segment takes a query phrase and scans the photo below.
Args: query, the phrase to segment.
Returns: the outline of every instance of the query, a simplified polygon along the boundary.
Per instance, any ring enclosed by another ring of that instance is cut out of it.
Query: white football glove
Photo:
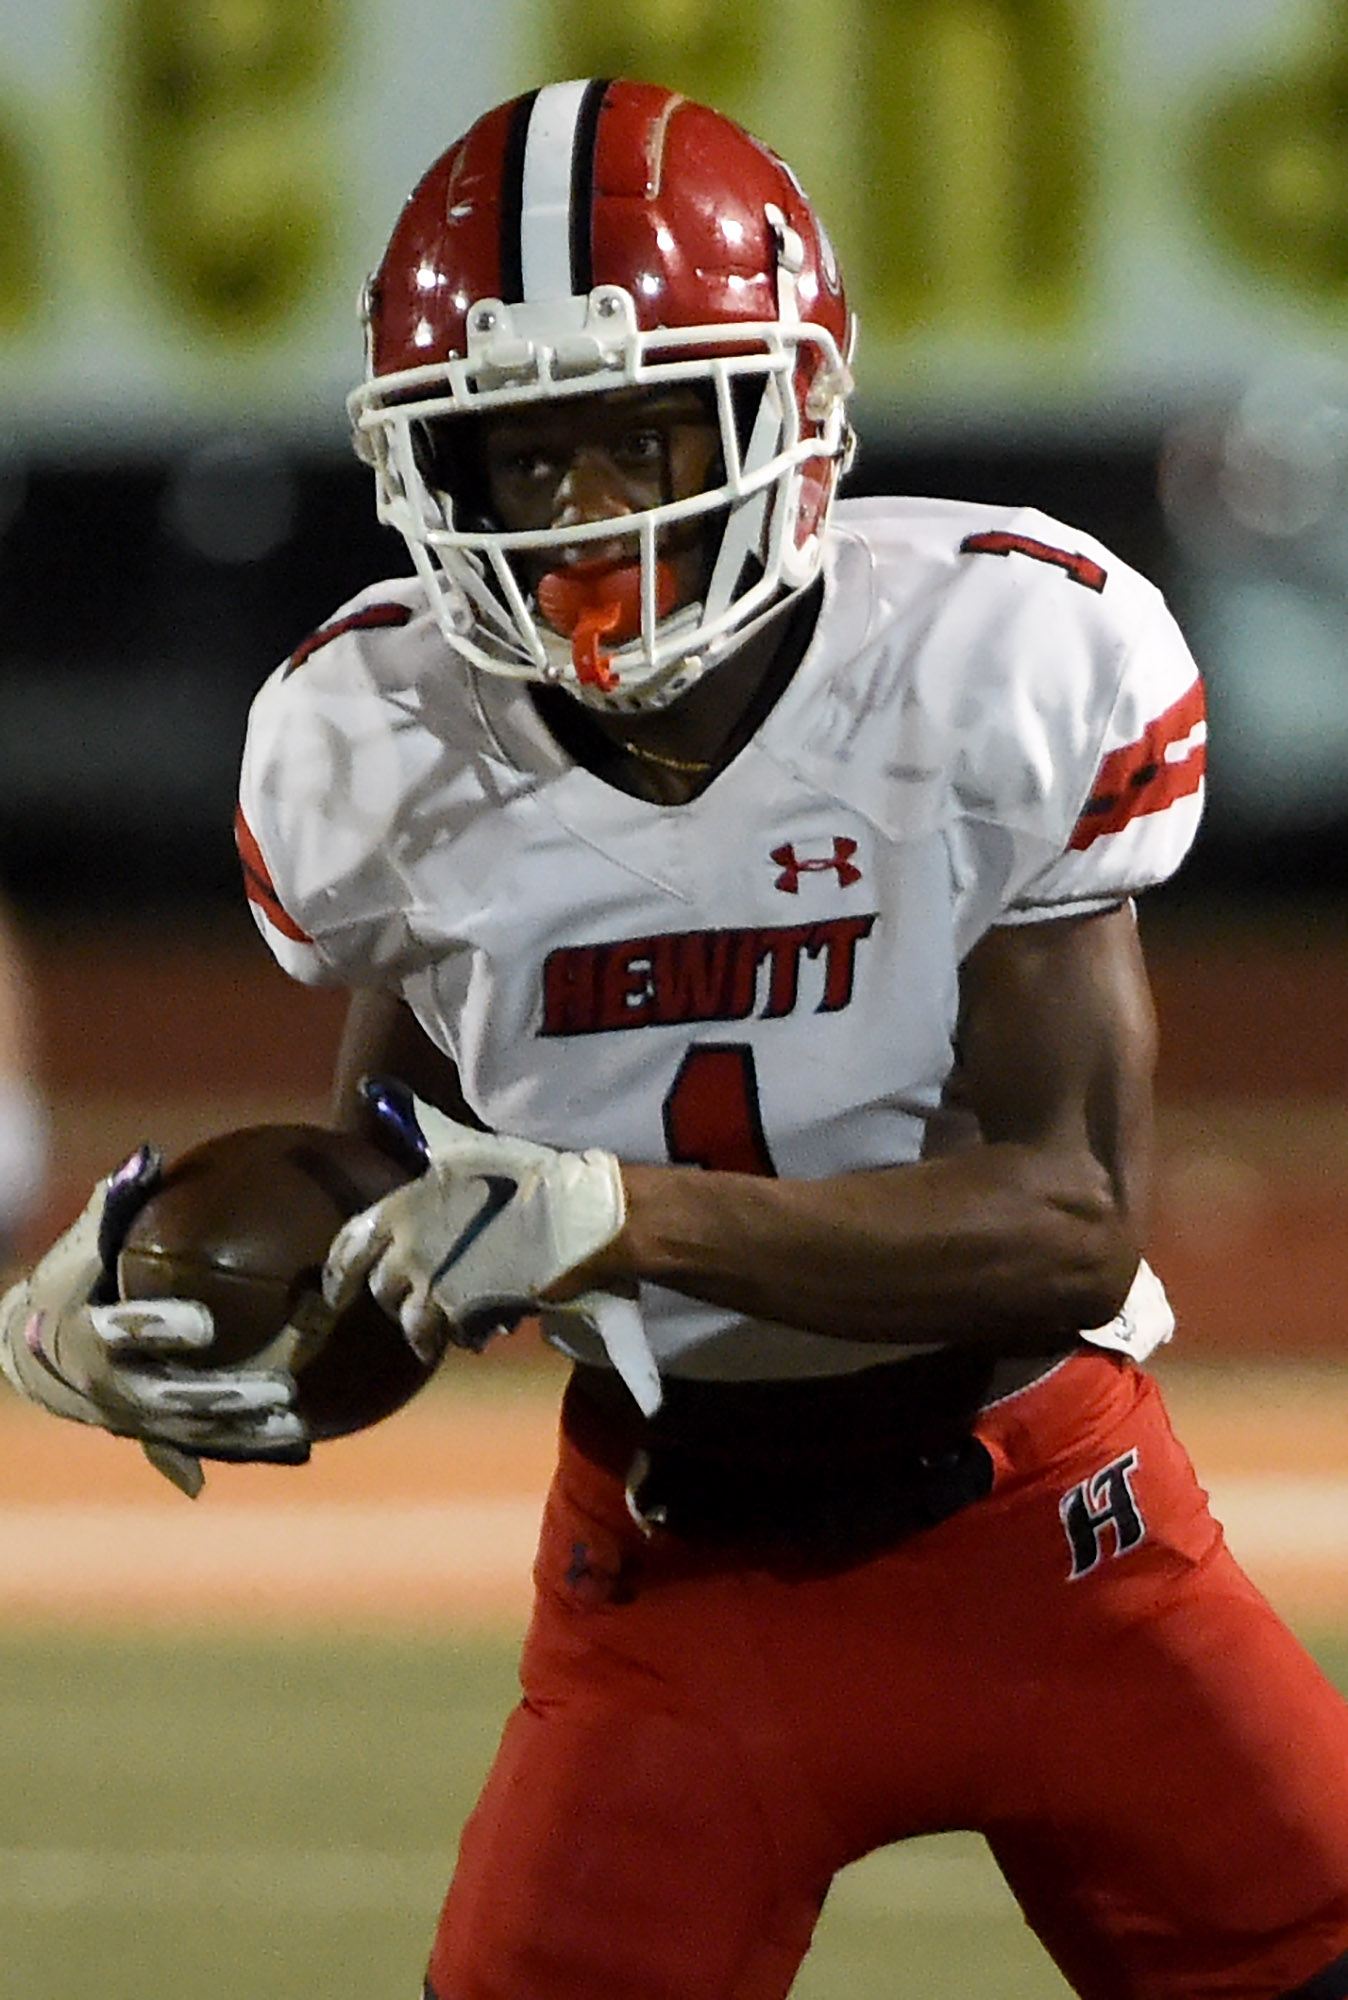
[[[113,1174],[99,1181],[85,1210],[32,1271],[0,1298],[0,1368],[19,1394],[53,1414],[138,1439],[153,1466],[192,1498],[205,1484],[199,1457],[296,1463],[308,1457],[309,1444],[303,1424],[291,1407],[293,1379],[281,1369],[188,1367],[179,1360],[209,1345],[214,1331],[208,1308],[192,1300],[117,1301],[113,1276],[117,1251],[133,1216],[158,1182],[161,1161],[152,1148],[142,1147]]]
[[[349,1304],[363,1283],[402,1326],[410,1345],[427,1362],[436,1358],[448,1343],[480,1351],[495,1332],[509,1331],[524,1317],[542,1311],[550,1322],[572,1316],[594,1327],[611,1361],[644,1412],[652,1414],[661,1401],[659,1377],[635,1299],[593,1289],[557,1305],[539,1298],[559,1279],[616,1239],[625,1221],[625,1196],[617,1158],[600,1148],[578,1153],[476,1130],[453,1120],[388,1079],[365,1079],[365,1097],[377,1116],[425,1164],[419,1176],[347,1222],[331,1244],[324,1275],[324,1298],[337,1311]]]

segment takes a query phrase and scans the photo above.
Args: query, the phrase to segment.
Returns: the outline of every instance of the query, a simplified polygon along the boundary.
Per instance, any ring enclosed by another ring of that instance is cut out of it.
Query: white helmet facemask
[[[379,518],[402,533],[446,639],[459,655],[486,672],[559,685],[588,705],[622,711],[655,710],[675,700],[819,570],[829,499],[851,450],[844,404],[851,380],[848,361],[828,329],[800,318],[794,296],[792,231],[770,211],[779,246],[777,321],[640,330],[632,296],[620,286],[603,284],[584,296],[510,304],[482,298],[467,311],[467,356],[372,378],[347,401],[358,451],[375,468]],[[558,528],[512,532],[457,516],[453,497],[428,485],[416,451],[417,427],[447,417],[516,411],[624,389],[661,389],[699,387],[720,426],[720,465],[705,489],[642,511]],[[585,543],[629,542],[632,552],[621,613],[610,596],[587,610],[583,597],[546,615],[520,577],[543,557],[574,566]],[[706,585],[700,600],[670,610],[662,546],[670,528],[692,520],[705,523]],[[797,383],[807,380],[803,423]]]

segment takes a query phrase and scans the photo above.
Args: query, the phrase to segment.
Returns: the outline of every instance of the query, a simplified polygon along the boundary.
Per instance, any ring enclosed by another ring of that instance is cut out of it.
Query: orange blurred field
[[[390,1627],[519,1630],[526,1615],[534,1537],[552,1460],[560,1364],[454,1357],[448,1366],[479,1379],[444,1383],[375,1431],[320,1448],[307,1468],[211,1467],[205,1496],[190,1504],[153,1473],[133,1445],[51,1420],[6,1401],[0,1415],[0,1618],[10,1629],[24,1621],[215,1629],[232,1624],[328,1624],[346,1631]],[[1343,1441],[1348,1432],[1348,1372],[1244,1368],[1227,1375],[1162,1363],[1171,1409],[1236,1551],[1277,1606],[1298,1625],[1322,1628],[1348,1622],[1348,1479],[1343,1472]]]

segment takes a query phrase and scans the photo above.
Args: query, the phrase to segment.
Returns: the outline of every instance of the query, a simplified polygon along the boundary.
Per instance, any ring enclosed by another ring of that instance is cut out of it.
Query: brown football
[[[202,1367],[231,1365],[257,1356],[288,1323],[305,1329],[293,1366],[297,1384],[296,1406],[316,1441],[342,1436],[379,1422],[405,1404],[434,1372],[415,1356],[398,1327],[365,1289],[343,1313],[333,1316],[321,1301],[320,1276],[329,1244],[344,1221],[408,1180],[407,1170],[362,1137],[305,1124],[244,1127],[209,1139],[174,1160],[127,1232],[116,1270],[122,1298],[187,1297],[202,1301],[214,1316],[215,1338],[197,1358]]]

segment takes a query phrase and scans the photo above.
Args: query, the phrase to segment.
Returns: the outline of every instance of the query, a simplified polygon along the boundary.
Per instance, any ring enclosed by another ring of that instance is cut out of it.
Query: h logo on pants
[[[1072,1556],[1071,1581],[1083,1577],[1098,1566],[1105,1552],[1105,1530],[1111,1533],[1113,1557],[1123,1556],[1142,1542],[1147,1531],[1132,1489],[1131,1476],[1139,1464],[1139,1453],[1134,1449],[1115,1459],[1063,1495],[1058,1506]]]

